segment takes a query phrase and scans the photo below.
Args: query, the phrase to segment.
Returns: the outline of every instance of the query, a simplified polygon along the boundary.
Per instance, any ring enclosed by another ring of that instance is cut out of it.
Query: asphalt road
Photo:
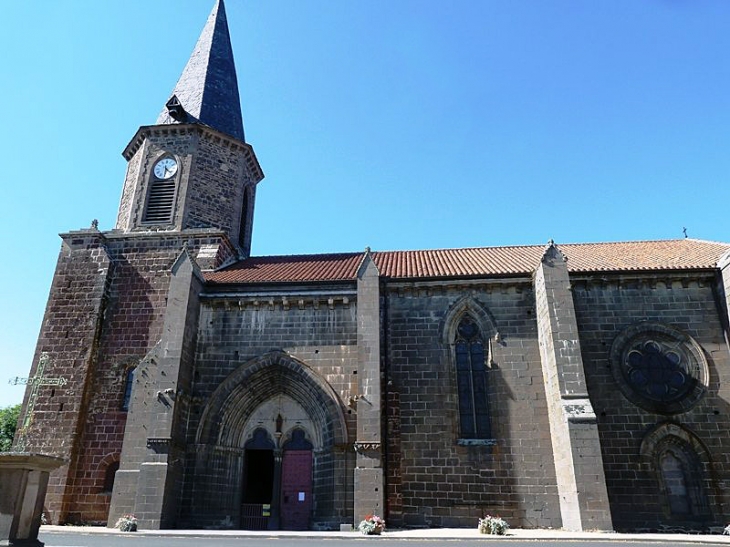
[[[674,547],[697,547],[696,543],[634,541],[580,540],[523,540],[511,538],[465,539],[452,540],[436,539],[416,539],[356,536],[352,538],[324,538],[320,536],[275,538],[271,537],[256,537],[236,538],[214,537],[146,536],[130,534],[118,535],[42,532],[39,538],[48,547],[242,547],[271,547],[274,542],[287,547],[312,547],[317,544],[326,547],[362,547],[364,542],[376,542],[390,544],[401,544],[408,543],[407,547],[485,547],[485,543],[507,547],[571,547],[648,547],[662,545],[670,545]]]

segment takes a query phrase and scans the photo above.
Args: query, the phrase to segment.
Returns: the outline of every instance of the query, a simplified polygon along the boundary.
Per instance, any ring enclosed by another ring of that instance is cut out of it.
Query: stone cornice
[[[206,134],[218,140],[219,143],[232,149],[242,151],[256,184],[264,178],[264,174],[254,152],[253,147],[249,144],[234,138],[211,127],[199,123],[189,124],[170,124],[146,126],[141,126],[122,152],[123,157],[129,162],[142,145],[147,137],[151,135],[201,135]]]
[[[670,272],[666,271],[628,273],[616,274],[570,275],[570,283],[574,290],[584,290],[591,287],[639,288],[643,287],[652,289],[663,288],[687,287],[691,284],[695,284],[699,287],[713,284],[715,271],[701,270],[689,270],[685,271]]]
[[[300,310],[310,307],[317,309],[324,308],[333,309],[340,306],[346,308],[356,303],[356,294],[338,295],[333,295],[326,292],[295,295],[291,294],[285,295],[226,295],[217,294],[213,295],[204,293],[200,295],[201,300],[206,300],[213,308],[221,308],[242,310],[247,308],[252,309],[264,309],[273,310],[278,309],[286,311],[291,310]]]

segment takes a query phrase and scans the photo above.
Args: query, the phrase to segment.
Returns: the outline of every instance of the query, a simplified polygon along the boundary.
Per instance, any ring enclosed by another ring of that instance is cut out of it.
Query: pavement
[[[386,538],[401,539],[435,539],[448,540],[490,538],[533,540],[585,540],[640,541],[674,543],[682,542],[702,544],[717,544],[730,545],[730,536],[721,534],[722,528],[718,529],[716,534],[650,533],[623,533],[594,531],[588,532],[575,532],[558,529],[509,529],[507,536],[490,536],[480,534],[476,528],[467,528],[393,529],[384,531],[382,536]],[[352,538],[358,535],[358,531],[257,531],[235,530],[179,530],[140,530],[133,533],[139,535],[161,537],[223,537],[240,538],[255,537],[278,538],[303,537],[310,538]],[[75,527],[46,525],[41,527],[41,532],[78,533],[124,535],[131,533],[104,527]]]

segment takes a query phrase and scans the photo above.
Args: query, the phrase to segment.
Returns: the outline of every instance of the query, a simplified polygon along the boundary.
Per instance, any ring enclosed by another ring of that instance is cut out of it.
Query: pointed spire
[[[200,122],[240,140],[245,141],[236,73],[224,4],[223,0],[217,0],[191,56],[181,75],[172,94],[184,110],[183,116],[179,111],[170,112],[167,104],[158,117],[157,124],[173,124],[181,121]]]

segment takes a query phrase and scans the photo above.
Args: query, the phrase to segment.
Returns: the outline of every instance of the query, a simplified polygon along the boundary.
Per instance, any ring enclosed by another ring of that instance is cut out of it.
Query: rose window
[[[691,337],[667,325],[646,322],[630,327],[620,334],[614,342],[611,353],[613,373],[623,394],[630,400],[639,406],[651,411],[671,414],[686,411],[698,401],[704,393],[707,385],[707,363],[701,348]]]

